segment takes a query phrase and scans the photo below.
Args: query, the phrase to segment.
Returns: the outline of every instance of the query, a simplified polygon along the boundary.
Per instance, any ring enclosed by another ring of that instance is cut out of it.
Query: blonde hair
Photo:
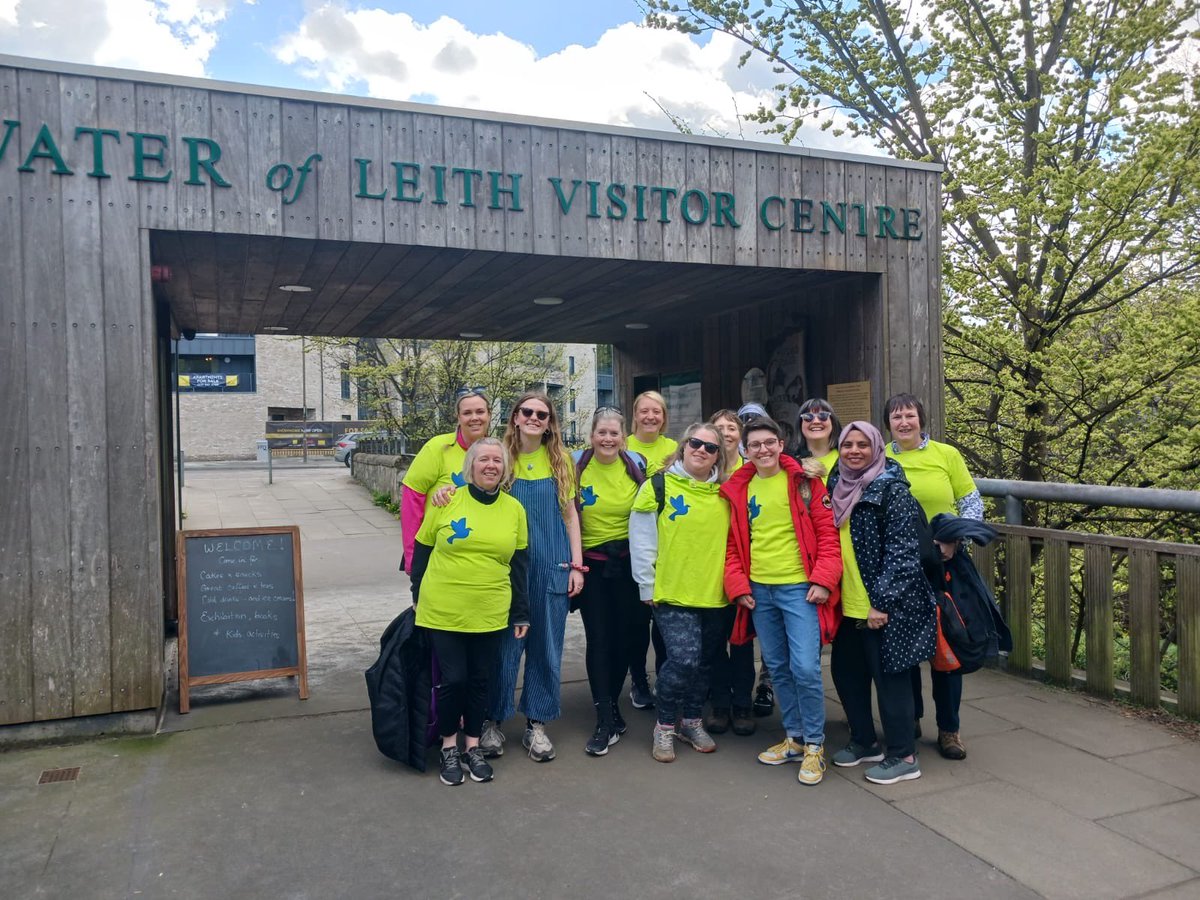
[[[589,436],[589,444],[598,426],[602,421],[615,420],[619,423],[619,428],[621,435],[621,450],[626,449],[626,439],[627,435],[625,418],[622,412],[614,407],[600,407],[593,414]]]
[[[633,414],[636,416],[638,405],[643,400],[649,400],[659,405],[662,410],[663,416],[663,422],[658,433],[661,435],[667,432],[669,421],[669,413],[665,399],[660,392],[653,390],[649,390],[641,393],[634,398],[633,405]]]
[[[499,489],[507,489],[514,479],[513,459],[507,448],[498,438],[486,436],[477,440],[468,448],[464,460],[462,475],[467,484],[475,485],[473,471],[475,462],[482,447],[487,446],[498,446],[501,452],[504,475],[499,484]]]
[[[570,504],[575,485],[575,471],[563,444],[561,428],[556,409],[548,395],[539,391],[529,391],[522,395],[513,406],[507,421],[503,442],[511,457],[511,464],[515,465],[520,453],[519,433],[515,425],[515,418],[520,408],[530,400],[537,400],[543,403],[549,412],[546,431],[542,435],[541,443],[546,447],[550,466],[556,485],[560,507],[564,509]]]
[[[664,470],[668,469],[676,462],[681,461],[687,446],[688,439],[694,436],[701,430],[707,430],[716,437],[717,450],[717,483],[724,482],[728,476],[728,456],[723,437],[713,424],[705,422],[695,422],[688,427],[680,438],[677,448],[667,459],[662,466]]]

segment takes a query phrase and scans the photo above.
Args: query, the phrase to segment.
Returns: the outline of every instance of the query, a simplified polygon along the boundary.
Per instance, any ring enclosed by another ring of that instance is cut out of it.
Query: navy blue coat
[[[922,513],[899,464],[889,458],[884,471],[864,491],[850,518],[850,535],[857,563],[872,607],[889,615],[888,624],[882,631],[882,663],[885,671],[891,673],[905,670],[933,657],[936,649],[936,598],[921,563]],[[840,477],[836,464],[828,482],[831,495]]]

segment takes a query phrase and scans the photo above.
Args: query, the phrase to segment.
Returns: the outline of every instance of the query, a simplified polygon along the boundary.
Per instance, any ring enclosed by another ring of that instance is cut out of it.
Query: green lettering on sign
[[[569,198],[564,195],[562,184],[562,179],[558,177],[550,177],[549,180],[555,192],[561,211],[564,215],[568,214],[573,203],[578,187],[583,183],[578,178],[572,181],[571,193]]]
[[[406,189],[410,187],[415,190],[419,181],[421,166],[415,163],[407,162],[393,162],[392,165],[395,171],[396,179],[396,194],[394,198],[396,201],[419,202],[424,198],[424,192],[409,194]],[[406,174],[406,170],[412,170],[411,177]]]
[[[453,175],[462,175],[463,200],[459,204],[464,207],[474,207],[474,178],[477,177],[481,179],[483,175],[482,170],[457,167],[451,170]]]
[[[660,211],[658,221],[662,223],[667,223],[671,222],[668,211],[668,202],[679,194],[677,189],[659,186],[650,187],[650,192],[652,195],[657,192],[659,195],[659,207]]]
[[[876,236],[880,238],[889,237],[892,239],[899,239],[899,235],[896,232],[893,225],[895,217],[895,210],[889,206],[883,205],[876,206],[878,228]]]
[[[62,175],[69,175],[74,174],[66,164],[49,130],[48,125],[43,123],[23,164],[17,170],[21,172],[33,172],[32,160],[41,158],[53,161],[53,174]]]
[[[99,178],[107,178],[112,177],[106,172],[104,164],[103,137],[112,137],[119,145],[120,141],[120,133],[116,130],[80,126],[75,129],[75,139],[78,140],[81,135],[88,134],[92,136],[93,166],[88,176]],[[0,146],[0,159],[3,154],[3,148]]]
[[[19,121],[5,119],[3,123],[5,127],[3,138],[0,142],[0,161],[3,160],[10,138],[20,125]]]
[[[740,224],[735,217],[735,199],[732,193],[721,191],[714,191],[713,196],[715,203],[713,215],[713,226],[718,227],[724,227],[727,222],[731,227],[738,228]]]
[[[829,224],[831,220],[840,233],[845,234],[846,203],[842,202],[836,204],[839,211],[835,212],[834,208],[826,201],[821,200],[822,212],[822,225],[821,234],[830,234]]]
[[[126,132],[133,140],[134,166],[134,174],[128,178],[133,181],[167,183],[173,175],[172,170],[168,169],[165,174],[157,175],[147,175],[145,171],[145,164],[147,160],[163,165],[168,137],[162,135],[134,132]],[[150,150],[146,145],[146,141],[157,141],[160,145],[156,150]]]
[[[680,204],[681,217],[689,224],[697,225],[702,224],[707,220],[710,209],[710,204],[707,194],[703,191],[692,189],[683,194]],[[694,198],[699,201],[699,215],[694,218],[691,212],[690,201]]]
[[[200,177],[200,169],[204,170],[213,184],[219,187],[231,187],[230,183],[217,172],[215,167],[222,154],[220,146],[213,140],[208,138],[188,137],[182,137],[181,140],[188,146],[189,176],[185,183],[189,185],[203,185],[204,181]],[[202,147],[207,151],[203,157],[199,154]]]
[[[609,219],[618,220],[623,220],[628,212],[628,205],[625,199],[626,185],[618,183],[611,183],[607,186],[606,193],[609,204],[606,214]]]
[[[903,237],[907,240],[920,240],[922,236],[920,232],[920,210],[916,209],[902,209]]]
[[[376,194],[368,191],[368,172],[371,160],[364,158],[355,158],[354,161],[358,170],[358,189],[354,196],[358,198],[382,200],[386,198],[388,192],[386,187]]]
[[[520,201],[520,184],[521,174],[513,174],[508,176],[511,186],[510,188],[500,188],[500,179],[505,176],[503,172],[489,170],[488,175],[490,180],[491,198],[489,204],[489,209],[501,209],[500,198],[501,193],[509,195],[511,202],[509,209],[513,211],[523,211]]]

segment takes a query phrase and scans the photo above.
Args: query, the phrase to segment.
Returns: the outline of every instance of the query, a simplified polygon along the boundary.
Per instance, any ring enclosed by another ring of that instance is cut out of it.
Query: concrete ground
[[[684,747],[673,765],[655,763],[649,753],[652,713],[627,709],[630,730],[604,759],[581,752],[592,726],[578,617],[571,616],[565,660],[564,717],[549,728],[559,753],[552,763],[535,764],[520,753],[518,722],[508,722],[509,743],[493,783],[452,789],[378,755],[371,738],[362,671],[374,660],[382,628],[408,603],[407,581],[398,571],[399,527],[339,465],[277,465],[271,487],[260,464],[189,464],[184,499],[187,529],[290,523],[301,526],[311,697],[301,702],[290,679],[193,690],[191,714],[178,715],[174,684],[159,735],[0,752],[0,897],[363,898],[386,897],[998,897],[1200,897],[1200,746],[1102,703],[992,671],[967,677],[962,715],[968,760],[949,763],[938,756],[927,717],[920,780],[889,787],[869,786],[859,769],[831,769],[821,786],[800,786],[793,767],[759,766],[754,754],[782,737],[777,715],[763,720],[755,737],[720,736],[718,753],[702,756]],[[829,747],[841,746],[848,736],[831,686],[827,685]],[[79,766],[73,782],[37,785],[42,770]]]

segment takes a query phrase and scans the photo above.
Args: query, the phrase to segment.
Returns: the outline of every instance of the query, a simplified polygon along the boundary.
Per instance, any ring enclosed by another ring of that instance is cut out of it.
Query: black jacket
[[[980,576],[968,553],[959,551],[945,564],[946,589],[953,599],[966,628],[965,641],[965,653],[954,647],[964,663],[964,670],[972,671],[988,659],[1012,650],[1012,635],[999,609],[994,596]],[[949,543],[968,539],[984,546],[999,536],[993,527],[983,522],[946,514],[939,514],[932,520],[933,539]]]
[[[371,711],[373,735],[381,754],[425,772],[431,708],[432,684],[430,647],[423,630],[415,627],[415,611],[410,607],[392,621],[381,637],[381,651],[378,659],[365,673]]]

